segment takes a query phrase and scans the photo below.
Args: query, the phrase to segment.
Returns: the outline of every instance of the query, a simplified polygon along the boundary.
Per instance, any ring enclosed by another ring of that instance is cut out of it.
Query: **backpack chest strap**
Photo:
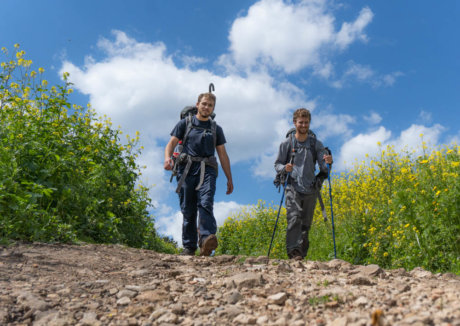
[[[176,193],[179,193],[182,186],[189,172],[191,166],[193,162],[200,162],[200,176],[199,183],[195,189],[196,190],[200,189],[204,181],[204,177],[206,165],[213,167],[216,171],[216,176],[218,172],[218,167],[217,160],[215,156],[207,157],[194,157],[187,154],[181,154],[186,156],[186,158],[181,160],[186,160],[186,165],[183,172],[181,177],[178,182],[177,188],[176,189]]]

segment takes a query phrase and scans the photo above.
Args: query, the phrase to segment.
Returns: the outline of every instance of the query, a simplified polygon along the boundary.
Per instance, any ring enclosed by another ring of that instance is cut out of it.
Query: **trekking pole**
[[[330,199],[331,212],[332,232],[333,238],[334,254],[334,258],[337,258],[336,249],[335,234],[334,217],[333,213],[332,194],[332,190],[330,177],[331,165],[328,163],[327,162],[328,174],[329,191]],[[329,155],[331,155],[331,153],[330,149],[326,147],[325,149],[328,151]]]
[[[285,194],[285,191],[290,174],[290,172],[288,172],[284,185],[284,188],[280,203],[278,212],[277,217],[275,223],[274,229],[272,235],[270,244],[267,256],[269,259],[269,257],[271,250],[273,241],[277,226],[278,221],[280,214],[281,209]],[[292,154],[290,162],[292,164],[295,155],[295,151],[293,148],[292,153]]]

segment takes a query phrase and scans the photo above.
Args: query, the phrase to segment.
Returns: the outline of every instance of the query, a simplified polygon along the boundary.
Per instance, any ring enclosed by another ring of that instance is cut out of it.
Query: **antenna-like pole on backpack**
[[[215,91],[215,88],[213,83],[210,83],[209,86],[209,93],[213,93],[211,92]]]
[[[334,217],[333,212],[332,195],[332,191],[331,182],[330,178],[331,164],[328,163],[327,165],[328,171],[328,176],[329,190],[330,200],[331,214],[332,232],[333,238],[334,254],[334,258],[337,258],[336,249],[335,234]],[[329,155],[331,155],[331,153],[330,149],[326,147],[327,148],[325,148]]]
[[[278,221],[284,198],[285,194],[285,190],[287,185],[288,180],[290,176],[290,172],[288,172],[284,185],[284,187],[281,199],[277,216],[275,223],[274,229],[272,235],[270,244],[267,256],[269,258],[273,242],[277,226]],[[292,164],[294,160],[295,153],[295,149],[293,147],[290,162]]]

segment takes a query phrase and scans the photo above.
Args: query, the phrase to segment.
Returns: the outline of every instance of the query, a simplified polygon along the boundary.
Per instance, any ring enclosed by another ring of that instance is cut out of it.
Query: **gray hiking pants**
[[[286,243],[287,253],[290,259],[296,256],[306,257],[309,246],[309,241],[308,236],[312,221],[317,198],[317,193],[309,194],[303,194],[296,191],[290,186],[286,191],[287,228],[286,235]]]

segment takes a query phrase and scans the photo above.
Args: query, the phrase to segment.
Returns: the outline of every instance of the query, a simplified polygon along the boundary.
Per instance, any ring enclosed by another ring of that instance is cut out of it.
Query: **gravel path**
[[[460,277],[453,274],[434,274],[419,268],[412,270],[382,270],[378,265],[358,266],[339,260],[326,262],[269,260],[265,257],[249,258],[230,256],[204,257],[185,257],[111,245],[18,244],[7,248],[0,247],[0,325],[252,325],[427,325],[460,326]]]

